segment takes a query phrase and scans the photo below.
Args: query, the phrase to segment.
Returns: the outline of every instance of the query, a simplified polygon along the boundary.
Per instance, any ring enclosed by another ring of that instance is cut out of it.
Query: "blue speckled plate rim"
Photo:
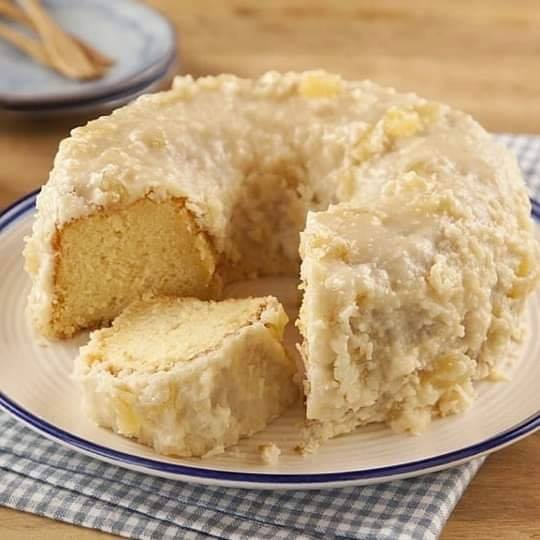
[[[293,484],[298,485],[323,487],[327,484],[346,483],[355,481],[383,480],[401,476],[410,476],[423,471],[430,472],[435,469],[448,467],[474,458],[489,453],[531,434],[540,428],[540,410],[511,428],[481,442],[447,453],[420,460],[384,467],[333,473],[307,474],[282,474],[234,472],[168,463],[152,459],[145,458],[122,452],[97,444],[60,429],[30,412],[0,391],[0,406],[15,418],[46,437],[81,451],[96,458],[121,466],[165,473],[182,479],[191,478],[195,481],[214,480],[217,484],[221,481],[233,485],[238,482],[240,488],[250,484],[260,488],[261,484],[277,488]],[[20,218],[34,208],[39,189],[32,192],[15,202],[0,213],[0,234]],[[540,223],[540,203],[531,199],[532,214],[536,221]]]
[[[107,86],[100,90],[86,90],[82,88],[71,94],[45,94],[41,97],[31,96],[19,96],[15,94],[0,92],[0,108],[13,108],[26,106],[37,108],[41,105],[53,105],[57,106],[65,104],[70,106],[79,105],[81,101],[86,101],[113,96],[128,91],[133,87],[142,85],[143,81],[148,81],[159,76],[163,71],[163,66],[175,61],[177,56],[177,34],[175,26],[165,15],[148,5],[137,2],[156,16],[161,19],[169,32],[170,48],[168,54],[138,72]]]

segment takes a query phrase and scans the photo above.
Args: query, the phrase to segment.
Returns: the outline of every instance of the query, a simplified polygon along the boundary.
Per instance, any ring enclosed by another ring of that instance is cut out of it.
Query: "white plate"
[[[42,66],[12,46],[0,39],[0,106],[7,108],[38,107],[45,105],[73,103],[116,95],[150,83],[160,75],[176,54],[176,35],[172,24],[161,14],[140,2],[129,0],[46,0],[43,4],[60,25],[113,59],[115,63],[103,78],[92,81],[77,81],[68,79],[53,71]],[[27,31],[19,24],[8,22],[14,29]]]
[[[540,341],[537,334],[540,316],[540,292],[530,299],[527,316],[529,335],[518,360],[511,369],[512,382],[478,384],[478,399],[466,414],[434,421],[430,430],[421,436],[398,435],[381,426],[370,426],[327,442],[316,455],[302,457],[294,452],[301,418],[301,409],[292,410],[265,430],[222,455],[202,460],[165,458],[156,454],[150,449],[95,426],[80,413],[79,394],[76,386],[70,379],[71,363],[86,335],[67,342],[39,345],[33,336],[24,313],[30,282],[23,269],[22,249],[24,236],[29,234],[35,194],[31,194],[6,210],[0,217],[0,306],[0,404],[15,417],[43,435],[80,452],[123,467],[155,475],[197,483],[252,488],[315,488],[374,483],[423,474],[450,467],[501,448],[531,433],[540,427]],[[272,441],[282,447],[283,453],[277,466],[270,467],[261,462],[257,446]]]

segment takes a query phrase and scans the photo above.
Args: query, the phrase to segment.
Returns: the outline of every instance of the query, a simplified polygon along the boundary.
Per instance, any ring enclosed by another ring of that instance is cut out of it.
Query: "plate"
[[[45,104],[65,104],[117,94],[155,79],[173,59],[176,53],[176,41],[175,30],[168,19],[144,4],[130,0],[116,0],[112,2],[105,0],[48,0],[43,2],[48,11],[60,25],[113,59],[115,63],[104,77],[98,80],[81,82],[68,79],[47,68],[40,65],[12,46],[0,40],[0,106],[7,107],[39,106]],[[6,23],[20,29],[15,23]]]
[[[94,425],[81,414],[78,389],[70,377],[72,362],[80,345],[87,340],[86,334],[65,342],[40,343],[33,334],[25,315],[25,308],[30,282],[23,269],[23,238],[30,233],[36,193],[32,193],[0,214],[0,355],[0,405],[16,418],[42,435],[89,456],[133,470],[194,483],[251,488],[275,489],[298,488],[324,488],[382,482],[429,473],[456,465],[492,452],[516,441],[540,428],[540,339],[536,332],[540,323],[540,292],[529,300],[526,321],[529,331],[518,358],[508,369],[512,381],[477,384],[478,398],[467,414],[435,420],[427,432],[419,436],[397,435],[381,425],[371,425],[325,443],[316,454],[304,457],[295,452],[302,416],[300,407],[291,410],[273,423],[264,431],[228,450],[225,454],[204,459],[178,459],[159,456],[150,449]],[[258,450],[259,446],[272,441],[282,448],[282,456],[276,466],[263,465]],[[285,307],[292,307],[290,298],[284,298]]]
[[[164,66],[162,71],[157,73],[155,79],[145,81],[117,94],[113,94],[103,97],[74,102],[38,104],[24,104],[11,107],[0,107],[1,114],[22,117],[43,117],[76,115],[80,114],[89,115],[95,115],[107,113],[132,101],[142,95],[168,89],[177,71],[176,57],[173,55],[170,62]]]

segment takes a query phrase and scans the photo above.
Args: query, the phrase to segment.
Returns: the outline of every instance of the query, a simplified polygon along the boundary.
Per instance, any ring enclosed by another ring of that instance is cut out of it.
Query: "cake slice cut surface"
[[[240,439],[261,430],[296,400],[299,388],[293,378],[296,372],[295,364],[287,355],[281,342],[287,317],[278,301],[273,297],[207,302],[196,299],[163,297],[136,301],[114,320],[112,327],[96,331],[91,336],[89,344],[83,347],[75,364],[75,376],[82,385],[85,408],[90,417],[100,425],[153,447],[158,453],[181,456],[202,456],[209,453],[219,453]]]

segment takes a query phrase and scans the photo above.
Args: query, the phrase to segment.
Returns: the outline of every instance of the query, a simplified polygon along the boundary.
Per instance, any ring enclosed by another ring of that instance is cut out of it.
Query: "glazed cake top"
[[[501,147],[469,116],[410,94],[401,94],[368,81],[350,82],[323,72],[285,73],[268,72],[256,80],[241,79],[229,74],[193,80],[190,76],[176,78],[173,90],[138,98],[134,103],[73,130],[71,136],[61,143],[49,180],[38,199],[39,216],[34,233],[44,239],[57,227],[73,219],[109,207],[128,204],[148,194],[153,198],[184,197],[204,228],[212,234],[219,249],[226,242],[228,221],[245,177],[251,170],[279,162],[294,162],[305,169],[311,187],[321,201],[367,203],[407,172],[420,170],[440,188],[458,192],[474,201],[488,197],[516,210],[527,211],[521,177],[513,157]],[[463,178],[457,185],[456,174]]]
[[[262,223],[266,215],[258,216],[256,204],[246,194],[248,179],[269,170],[268,183],[291,174],[303,180],[292,188],[308,201],[307,208],[312,211],[324,211],[331,204],[347,203],[349,206],[368,212],[384,200],[388,207],[397,207],[414,192],[421,198],[423,193],[429,194],[431,209],[426,206],[410,219],[422,221],[418,238],[425,243],[425,231],[433,230],[432,239],[441,225],[441,216],[467,221],[506,249],[513,250],[517,266],[525,253],[535,251],[527,194],[514,155],[500,145],[468,115],[412,94],[401,94],[368,81],[352,82],[324,72],[285,73],[268,72],[254,81],[229,75],[193,79],[191,76],[177,77],[171,90],[143,97],[109,115],[73,130],[70,137],[61,142],[49,180],[37,198],[37,215],[26,250],[26,267],[35,279],[31,300],[37,318],[46,318],[52,296],[54,257],[51,238],[68,221],[106,209],[122,207],[146,196],[160,201],[172,197],[183,198],[198,224],[207,233],[218,253],[230,254],[235,248],[232,238],[232,215],[240,200],[244,206],[256,205],[252,216]],[[294,255],[298,249],[298,230],[280,236],[280,251]],[[263,198],[281,188],[267,185]],[[406,229],[408,225],[404,220],[399,226]],[[303,215],[295,223],[303,223]]]

